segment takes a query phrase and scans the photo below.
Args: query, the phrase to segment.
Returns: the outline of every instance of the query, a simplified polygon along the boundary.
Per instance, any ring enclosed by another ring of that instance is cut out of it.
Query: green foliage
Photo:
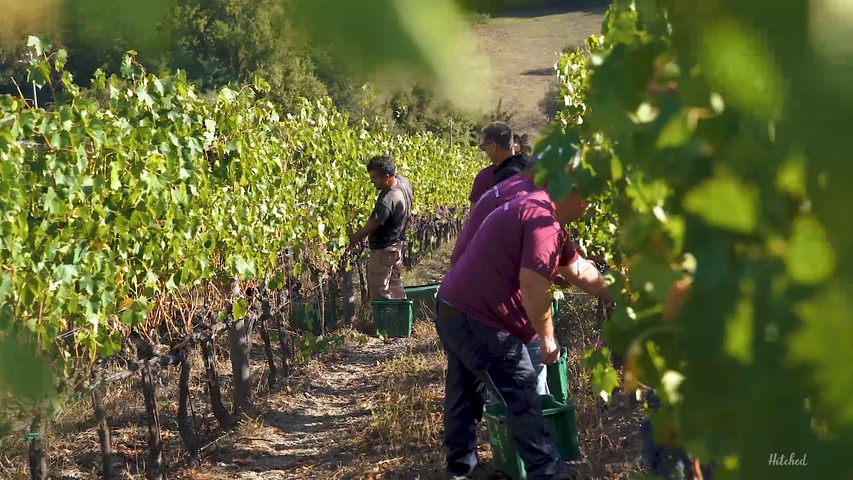
[[[323,336],[315,336],[310,332],[306,332],[297,344],[297,350],[295,359],[297,364],[302,365],[307,364],[312,354],[321,353],[334,349],[339,348],[345,344],[347,337],[342,335],[332,335],[327,337]]]
[[[354,15],[338,5],[326,11],[317,11],[314,0],[158,0],[149,6],[132,6],[117,9],[115,0],[84,0],[79,2],[67,2],[57,17],[59,21],[47,31],[54,44],[70,52],[71,61],[65,68],[84,87],[99,67],[108,74],[120,71],[124,54],[133,48],[141,64],[154,73],[182,70],[207,100],[223,86],[253,84],[258,77],[266,80],[266,87],[256,89],[256,96],[269,100],[283,113],[298,113],[303,97],[314,103],[330,96],[338,110],[348,114],[353,124],[367,122],[371,130],[391,127],[392,131],[412,134],[431,132],[444,139],[467,147],[470,133],[489,119],[435,100],[432,91],[416,86],[411,95],[403,91],[401,95],[412,98],[428,94],[428,103],[404,118],[394,119],[394,105],[378,101],[367,79],[392,64],[417,68],[425,79],[434,80],[436,76],[423,64],[433,62],[448,70],[442,75],[451,77],[449,81],[433,82],[447,98],[447,83],[462,83],[463,73],[478,68],[450,70],[463,55],[432,59],[447,48],[428,48],[424,54],[411,55],[412,49],[420,51],[426,43],[439,43],[448,46],[467,45],[452,27],[462,17],[454,9],[430,8],[420,27],[398,19],[400,11],[415,8],[414,16],[421,15],[421,7],[394,1],[366,8],[358,2],[353,3]],[[25,37],[0,42],[0,93],[19,94],[12,78],[22,85],[26,79]],[[385,46],[400,44],[402,50],[369,48],[351,37],[340,46],[326,23],[313,30],[318,15],[323,19],[353,26],[360,22],[360,34],[369,46],[380,40]],[[370,60],[371,69],[353,60],[357,57],[339,54],[341,50],[358,52]],[[413,37],[410,41],[401,36],[388,38],[389,30],[402,29]],[[42,102],[53,101],[53,90],[41,89],[38,94]],[[385,11],[381,17],[368,15],[374,8]],[[31,97],[31,88],[23,85],[22,94]],[[454,36],[434,33],[435,28],[440,33],[450,29]],[[471,108],[479,108],[482,103],[472,102]]]
[[[511,116],[499,103],[494,112],[487,114],[476,114],[454,107],[448,101],[440,102],[436,100],[434,91],[430,88],[418,83],[413,86],[410,92],[400,91],[396,92],[388,101],[392,125],[398,131],[405,134],[412,135],[428,132],[434,134],[438,137],[463,147],[477,144],[477,136],[482,128],[490,122],[495,120],[508,121]]]
[[[565,53],[557,65],[564,107],[558,116],[559,124],[540,145],[552,191],[565,191],[574,183],[593,201],[592,214],[578,225],[582,248],[607,258],[617,308],[604,331],[615,352],[626,355],[626,385],[632,389],[641,383],[657,388],[664,403],[652,420],[670,443],[681,443],[705,462],[715,459],[724,478],[848,478],[852,470],[833,460],[853,439],[853,422],[849,399],[853,391],[849,349],[853,308],[844,293],[853,288],[853,228],[842,212],[852,200],[848,184],[853,168],[845,156],[847,135],[853,126],[853,95],[831,85],[850,85],[850,71],[835,67],[853,60],[850,49],[841,49],[843,27],[813,2],[797,1],[774,5],[770,16],[764,1],[617,0],[608,11],[600,36],[590,37],[584,49]],[[777,468],[766,464],[770,453],[793,452],[808,454],[808,468]],[[561,171],[573,152],[579,151],[579,165],[569,178]],[[826,14],[824,23],[809,22],[806,6],[813,15]],[[613,385],[600,380],[596,385],[606,394]],[[604,379],[602,361],[590,366]],[[592,352],[587,359],[607,360]],[[812,38],[835,39],[816,44]]]
[[[365,172],[366,159],[381,152],[395,155],[399,170],[416,186],[414,213],[429,214],[441,209],[466,207],[469,186],[481,162],[477,150],[450,146],[430,134],[403,136],[351,126],[347,117],[332,107],[330,100],[302,102],[297,113],[283,117],[262,96],[263,80],[247,87],[220,89],[215,97],[203,101],[183,72],[159,77],[147,73],[130,55],[121,65],[122,79],[99,72],[92,81],[91,92],[82,92],[63,69],[64,51],[39,55],[29,68],[31,77],[52,89],[61,87],[66,93],[51,111],[29,108],[20,97],[0,96],[0,291],[0,339],[5,334],[35,338],[47,357],[71,363],[80,355],[89,360],[118,351],[129,328],[143,325],[156,302],[175,290],[196,287],[202,282],[275,277],[280,252],[289,249],[297,261],[308,262],[318,270],[336,270],[348,247],[346,229],[366,221],[376,193]],[[234,318],[241,318],[249,306],[240,299],[233,306]]]
[[[476,49],[476,40],[471,33],[465,12],[456,6],[454,0],[433,0],[428,2],[404,0],[381,0],[340,2],[336,0],[291,0],[286,7],[289,16],[298,27],[297,32],[314,48],[323,50],[336,60],[336,66],[348,74],[378,73],[388,69],[403,69],[435,81],[444,96],[453,100],[454,104],[467,108],[482,105],[487,99],[487,92],[479,86],[486,80],[487,67]]]
[[[218,89],[230,83],[246,84],[252,82],[254,77],[262,77],[269,83],[269,89],[265,96],[287,112],[298,111],[303,97],[315,101],[326,97],[326,88],[315,74],[315,68],[306,47],[299,44],[285,15],[285,9],[282,0],[217,0],[213,1],[191,0],[180,0],[160,25],[160,30],[170,41],[167,64],[169,68],[185,70],[191,80],[204,89]]]
[[[24,338],[13,335],[0,336],[0,405],[4,404],[5,397],[9,396],[32,402],[50,398],[55,392],[55,388],[50,370],[48,361],[41,355],[37,353],[34,345],[30,345]]]
[[[606,347],[598,351],[594,350],[586,352],[580,364],[592,374],[591,382],[593,390],[597,392],[605,401],[609,401],[610,392],[620,384],[618,374],[615,369],[611,366],[609,358],[609,351]]]

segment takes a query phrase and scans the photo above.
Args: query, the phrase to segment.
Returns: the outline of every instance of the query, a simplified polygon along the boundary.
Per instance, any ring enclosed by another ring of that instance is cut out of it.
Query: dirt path
[[[202,454],[202,462],[179,473],[178,478],[205,480],[217,478],[242,479],[441,479],[441,449],[438,439],[444,358],[437,343],[431,321],[416,322],[411,338],[379,340],[351,330],[342,333],[347,343],[328,352],[317,354],[279,389],[257,400],[258,413]],[[404,283],[414,285],[437,282],[447,270],[451,241],[404,275]]]
[[[205,465],[182,473],[183,478],[277,479],[282,478],[363,478],[365,460],[380,453],[361,436],[368,428],[376,395],[380,385],[382,365],[423,340],[417,338],[382,341],[371,337],[366,344],[350,343],[333,352],[320,355],[288,382],[288,386],[262,400],[261,414],[242,425],[231,437],[221,441],[214,450],[206,455]],[[384,460],[378,457],[373,460],[378,463]]]
[[[561,51],[567,46],[579,46],[590,34],[600,34],[603,17],[603,8],[580,9],[568,11],[564,6],[562,9],[547,8],[518,11],[494,18],[474,28],[480,43],[480,49],[488,56],[492,73],[492,95],[495,100],[503,99],[503,106],[511,108],[515,114],[510,122],[518,132],[538,136],[538,129],[550,122],[541,102],[556,84],[554,65]]]

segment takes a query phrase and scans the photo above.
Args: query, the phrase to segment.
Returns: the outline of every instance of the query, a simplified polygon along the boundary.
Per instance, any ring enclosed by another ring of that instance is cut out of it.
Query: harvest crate
[[[495,466],[499,470],[510,476],[515,480],[526,480],[528,476],[523,461],[519,455],[507,425],[505,409],[502,403],[493,403],[486,407],[484,414]],[[556,401],[549,395],[541,395],[540,399],[542,403],[543,413],[551,438],[564,461],[576,460],[580,458],[579,439],[575,418],[575,404],[562,404]]]
[[[431,319],[435,318],[436,308],[436,299],[440,283],[431,284],[416,286],[405,287],[406,297],[414,300],[413,307],[414,320]]]
[[[562,403],[568,403],[569,399],[569,383],[567,359],[567,348],[561,348],[560,356],[557,362],[546,366],[547,372],[547,380],[548,388],[555,401]]]
[[[317,337],[321,334],[319,321],[320,315],[319,305],[316,301],[306,303],[294,303],[293,316],[291,320],[291,324],[292,328],[306,332],[310,332]],[[335,327],[336,314],[328,307],[332,306],[328,304],[325,313],[325,325],[327,331]],[[338,308],[336,303],[335,308]]]
[[[383,334],[389,337],[407,337],[411,336],[413,317],[413,299],[396,299],[392,300],[372,300],[374,323],[377,334]]]

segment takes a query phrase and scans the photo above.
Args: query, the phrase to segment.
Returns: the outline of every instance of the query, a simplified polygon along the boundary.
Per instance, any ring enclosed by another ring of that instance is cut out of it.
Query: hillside
[[[480,49],[488,58],[492,71],[491,86],[493,100],[503,99],[503,107],[509,107],[514,113],[511,123],[518,132],[531,134],[535,138],[538,134],[538,130],[550,122],[543,107],[543,98],[557,86],[553,68],[559,54],[566,46],[579,46],[588,35],[600,33],[604,9],[580,9],[570,10],[552,7],[511,11],[475,26],[475,32],[480,44]]]

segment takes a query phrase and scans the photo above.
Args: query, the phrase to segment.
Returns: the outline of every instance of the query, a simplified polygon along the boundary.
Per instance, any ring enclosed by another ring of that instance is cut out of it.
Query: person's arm
[[[521,267],[519,275],[520,287],[523,307],[534,329],[539,336],[540,345],[543,353],[542,364],[552,364],[559,359],[560,348],[555,337],[553,321],[551,314],[551,306],[550,281],[546,278],[532,270]]]
[[[450,266],[453,267],[459,260],[467,247],[467,241],[465,238],[465,231],[464,226],[458,237],[450,257]]]
[[[570,283],[576,286],[585,292],[594,295],[606,303],[611,303],[611,297],[605,280],[595,265],[590,261],[578,256],[575,261],[567,266],[558,267],[558,274],[562,276]]]
[[[479,227],[481,222],[479,219],[478,208],[473,208],[467,220],[460,231],[453,249],[450,259],[451,266],[454,266],[461,258],[464,252],[465,252],[473,234]]]
[[[372,217],[366,222],[365,226],[353,233],[348,234],[351,244],[356,245],[365,239],[369,235],[381,226],[381,222],[373,217]]]
[[[557,287],[560,289],[566,289],[570,287],[571,285],[562,275],[558,274],[557,275],[556,274],[552,283]]]
[[[364,227],[353,233],[348,234],[351,244],[357,245],[391,218],[391,205],[388,198],[385,194],[381,194],[377,199],[372,212]]]

